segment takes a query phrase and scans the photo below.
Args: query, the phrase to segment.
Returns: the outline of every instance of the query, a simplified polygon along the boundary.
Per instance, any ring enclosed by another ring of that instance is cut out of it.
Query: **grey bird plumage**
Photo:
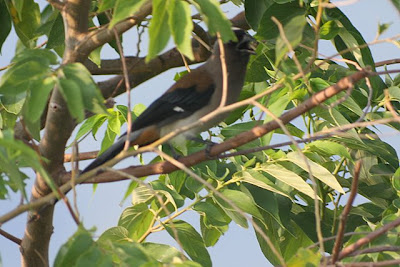
[[[220,55],[219,43],[215,43],[212,56],[204,64],[190,72],[179,80],[149,106],[132,124],[132,131],[129,136],[130,144],[142,146],[153,142],[171,132],[183,126],[188,125],[215,110],[220,104],[222,96],[223,78]],[[224,44],[225,60],[228,78],[228,85],[226,105],[236,102],[243,87],[247,65],[250,55],[254,53],[254,39],[244,31],[240,29],[235,29],[234,32],[238,41],[231,41]],[[99,166],[117,155],[123,149],[126,138],[126,132],[116,142],[82,171],[86,172]],[[193,136],[216,125],[228,116],[228,114],[221,114],[202,124],[183,133],[169,142],[175,142],[181,139]]]

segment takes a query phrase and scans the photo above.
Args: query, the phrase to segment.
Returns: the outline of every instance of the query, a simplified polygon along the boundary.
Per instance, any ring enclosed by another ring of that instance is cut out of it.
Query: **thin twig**
[[[228,76],[226,63],[225,52],[224,46],[219,32],[217,34],[217,38],[220,52],[220,56],[222,75],[222,92],[221,101],[219,106],[220,108],[225,106],[226,105],[228,90]]]
[[[17,245],[21,245],[22,240],[9,233],[5,231],[0,228],[0,235],[1,235],[13,242],[17,244]]]
[[[123,74],[125,85],[127,97],[127,105],[128,109],[127,116],[127,125],[126,140],[124,146],[124,150],[128,150],[128,149],[130,145],[130,136],[132,128],[132,124],[131,105],[131,101],[130,88],[131,88],[129,79],[128,70],[126,62],[122,45],[120,40],[119,35],[115,27],[112,28],[114,35],[115,39],[120,55],[120,57],[122,65]],[[109,20],[111,20],[111,16],[107,11],[106,14]]]
[[[366,235],[370,233],[365,231],[363,232],[350,232],[344,233],[343,237],[358,235]],[[322,240],[325,242],[329,241],[334,240],[336,239],[336,235],[334,236],[326,237]],[[318,246],[319,244],[319,242],[315,242],[315,243],[307,247],[306,249],[311,249]]]
[[[256,101],[254,100],[253,105],[258,107],[279,124],[280,127],[289,139],[290,139],[291,143],[295,145],[303,160],[306,165],[309,177],[312,182],[313,191],[314,195],[314,203],[316,227],[317,235],[320,245],[320,250],[321,254],[324,253],[324,246],[322,230],[321,225],[321,221],[319,205],[319,201],[317,183],[312,173],[311,167],[308,160],[302,151],[298,143],[290,133],[283,122],[270,111],[265,107]]]
[[[343,238],[345,230],[347,219],[353,204],[355,198],[357,194],[358,185],[358,181],[362,165],[362,161],[360,159],[356,164],[354,168],[354,173],[349,197],[346,205],[340,217],[340,222],[334,247],[332,253],[332,257],[331,261],[333,264],[338,260],[339,250],[341,249],[343,241]]]
[[[346,247],[339,253],[338,260],[340,260],[348,256],[362,246],[369,243],[373,240],[387,232],[396,227],[400,225],[400,218],[399,218],[387,224],[378,229],[377,230],[358,240],[354,243]]]
[[[375,67],[379,67],[389,65],[396,64],[400,64],[400,60],[398,57],[397,59],[393,59],[377,62],[375,63]]]
[[[292,55],[293,61],[295,62],[296,66],[298,69],[301,76],[304,80],[304,82],[309,90],[310,92],[311,90],[308,80],[296,55],[293,47],[290,42],[287,38],[282,24],[281,24],[279,20],[278,20],[273,16],[272,15],[271,19],[277,26],[279,30],[280,34],[280,36],[285,43],[288,48],[289,51]]]
[[[400,117],[394,108],[390,101],[390,97],[389,90],[387,89],[384,90],[385,97],[384,99],[386,108],[388,109],[397,122],[400,122]]]
[[[97,158],[99,151],[100,150],[95,150],[97,151],[83,152],[79,153],[79,154],[75,160],[79,160],[79,161],[92,159]],[[72,159],[73,154],[72,153],[70,154],[65,154],[64,157],[64,162],[70,162]]]
[[[394,251],[392,252],[400,251],[400,246],[378,246],[376,247],[372,247],[361,250],[356,251],[348,255],[350,257],[351,257],[364,254],[375,253],[387,251]]]
[[[160,197],[160,193],[155,190],[149,185],[140,179],[121,171],[115,170],[109,167],[108,167],[104,169],[107,170],[111,172],[117,173],[122,176],[124,176],[131,180],[136,182],[141,185],[147,188],[156,197],[159,202],[161,206],[161,209],[166,213],[168,218],[171,218],[171,214],[161,196]],[[178,244],[182,253],[182,255],[184,254],[183,249],[183,247],[181,241],[179,240],[179,236],[177,231],[172,220],[169,221],[170,225],[171,223],[171,228],[173,232],[174,238]],[[151,233],[151,231],[148,231],[141,236],[138,240],[139,243],[143,242],[147,236],[147,235]],[[149,230],[153,229],[149,228]]]
[[[393,259],[395,260],[391,260],[376,262],[360,262],[346,263],[348,264],[342,263],[337,263],[334,265],[329,265],[326,267],[372,267],[391,266],[395,266],[400,264],[400,259]]]
[[[287,123],[313,108],[319,105],[326,100],[342,91],[347,89],[349,85],[369,75],[371,72],[363,71],[355,73],[342,79],[335,84],[313,95],[307,100],[294,109],[283,114],[280,118],[283,123]],[[281,84],[276,84],[266,91],[259,94],[255,97],[221,108],[217,114],[213,112],[199,120],[197,123],[193,123],[169,134],[149,146],[143,147],[131,152],[124,151],[101,166],[105,167],[112,166],[124,158],[148,151],[161,144],[170,138],[201,123],[210,116],[214,116],[223,112],[228,112],[240,106],[251,103],[252,99],[256,99],[276,90],[282,86]],[[279,127],[275,121],[271,121],[263,125],[254,127],[252,130],[240,134],[221,144],[213,146],[208,154],[212,156],[220,154],[226,151],[254,140]],[[22,205],[14,209],[0,217],[0,223],[5,222],[28,210],[35,209],[43,205],[52,201],[55,197],[55,193],[51,193],[35,201],[28,204]],[[176,166],[167,162],[163,162],[135,168],[135,176],[141,176],[147,173],[168,173],[176,169]],[[206,159],[206,155],[204,151],[200,151],[184,158],[180,159],[184,163],[191,166]],[[95,169],[83,174],[76,180],[77,184],[84,182],[94,175],[99,173],[99,169]],[[68,181],[60,187],[63,192],[68,191],[71,187],[71,183]]]
[[[76,217],[78,218],[80,217],[78,208],[77,203],[76,183],[76,178],[79,173],[79,160],[77,159],[79,154],[79,149],[76,140],[74,140],[72,148],[72,152],[71,169],[72,169],[71,174],[71,183],[73,194],[73,199]]]

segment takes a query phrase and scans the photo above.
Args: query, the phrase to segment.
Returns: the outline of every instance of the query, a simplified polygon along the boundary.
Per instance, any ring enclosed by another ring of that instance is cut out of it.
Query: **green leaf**
[[[221,191],[222,195],[231,202],[237,206],[241,211],[252,215],[257,218],[262,218],[262,217],[253,200],[246,194],[240,191],[236,190],[224,189],[226,190]],[[214,196],[219,205],[220,205],[227,214],[233,220],[243,227],[247,228],[247,220],[234,208],[227,202],[223,199],[217,196]]]
[[[150,256],[147,252],[140,244],[136,243],[125,243],[123,244],[114,244],[112,249],[114,261],[118,261],[116,262],[121,264],[118,265],[133,267],[156,266],[158,267],[159,265],[155,259]]]
[[[152,227],[154,215],[148,208],[146,204],[142,203],[141,204],[135,205],[131,207],[126,208],[121,215],[120,220],[119,218],[118,226],[121,226],[127,229],[129,233],[129,238],[134,239],[132,240],[138,241],[143,235],[143,234],[147,232],[150,227]]]
[[[96,123],[97,125],[98,121],[105,120],[107,117],[107,115],[103,114],[98,114],[93,116],[92,116],[86,120],[84,122],[80,127],[75,137],[75,140],[78,140],[92,130]]]
[[[290,20],[287,24],[284,25],[284,33],[288,42],[289,42],[292,48],[295,49],[300,42],[301,42],[303,33],[303,30],[306,24],[306,20],[303,14],[292,18]],[[280,34],[276,42],[276,59],[275,64],[278,65],[281,59],[289,52],[289,48],[285,41],[284,40]]]
[[[101,94],[101,93],[96,84],[93,80],[91,75],[89,71],[80,63],[74,63],[63,66],[62,70],[66,78],[73,81],[78,85],[83,103],[85,108],[90,111],[94,113],[106,113],[106,110],[104,106],[104,99]]]
[[[147,62],[153,58],[164,49],[167,44],[170,37],[170,30],[168,24],[168,10],[167,5],[168,1],[162,0],[153,0],[153,14],[152,12],[153,17],[150,23],[149,30],[149,46],[148,53],[146,59]]]
[[[12,62],[19,64],[33,60],[38,61],[43,64],[43,68],[49,68],[49,65],[54,65],[58,64],[58,61],[57,56],[55,53],[48,49],[23,49],[23,50],[17,53],[12,60]]]
[[[209,33],[214,36],[218,32],[220,33],[222,41],[225,43],[227,41],[237,39],[232,31],[230,21],[226,18],[219,5],[218,1],[214,0],[193,0],[197,5],[196,7],[203,16],[204,20],[208,27]]]
[[[98,9],[97,12],[100,13],[104,12],[105,11],[114,7],[115,5],[116,0],[100,0],[99,3]],[[115,16],[115,13],[114,14]]]
[[[1,24],[0,31],[0,55],[1,53],[1,49],[11,30],[11,18],[9,12],[5,3],[4,0],[0,0],[0,26]]]
[[[274,164],[262,164],[261,166],[261,170],[265,172],[279,180],[291,186],[297,190],[307,195],[311,198],[314,199],[314,192],[310,185],[304,181],[302,177],[280,165]]]
[[[118,112],[113,112],[109,115],[108,120],[108,126],[107,126],[109,130],[113,132],[117,135],[121,134],[120,133],[121,128],[120,113]]]
[[[97,15],[97,17],[98,21],[101,26],[108,26],[108,25],[110,21],[106,14],[105,13],[101,13]],[[119,51],[117,43],[115,39],[114,39],[107,43],[114,49],[114,50],[118,55],[120,54]],[[122,43],[123,41],[123,36],[121,35],[120,34],[119,38]],[[115,0],[111,0],[112,3],[109,4],[112,4],[114,7],[114,4]],[[103,2],[100,3],[102,3],[108,2],[107,0]]]
[[[14,115],[19,115],[19,114],[22,109],[26,97],[26,93],[25,92],[17,95],[4,95],[0,97],[0,103],[3,108],[9,113],[16,114]]]
[[[29,88],[29,95],[25,103],[26,108],[24,114],[24,119],[29,121],[33,123],[34,122],[38,121],[41,117],[47,104],[48,98],[50,93],[54,87],[55,83],[55,79],[52,77],[48,77],[44,79],[39,79],[31,82]]]
[[[19,2],[24,5],[18,10],[18,6],[14,6],[11,2],[7,1],[6,3],[12,16],[13,23],[17,34],[19,38],[25,46],[29,48],[33,48],[37,37],[36,35],[36,31],[40,24],[40,10],[39,5],[32,0],[24,0]]]
[[[101,146],[99,153],[100,154],[102,153],[107,149],[114,143],[115,139],[117,136],[115,132],[111,131],[109,127],[107,127],[105,134],[105,135],[102,141]]]
[[[101,51],[103,47],[104,46],[101,46],[99,47],[94,50],[89,54],[89,58],[93,63],[97,65],[98,68],[102,67],[101,66]]]
[[[116,2],[114,8],[113,17],[110,23],[109,28],[110,28],[114,27],[117,23],[129,17],[134,15],[146,1],[147,0],[116,0]],[[108,3],[106,2],[101,8],[105,10],[106,9],[111,6],[112,3]],[[156,7],[157,8],[153,0],[153,11]]]
[[[378,29],[378,34],[381,35],[388,30],[388,29],[391,25],[391,23],[381,23],[383,24],[379,24]]]
[[[79,227],[77,231],[60,249],[58,253],[54,262],[54,266],[57,267],[70,266],[74,266],[78,259],[81,255],[83,251],[89,250],[94,244],[90,233],[86,230],[81,227]]]
[[[156,259],[160,262],[166,264],[171,263],[177,258],[182,258],[183,256],[181,252],[177,249],[174,247],[167,245],[148,242],[147,242],[142,244],[142,245],[149,255]]]
[[[16,179],[20,179],[20,174],[15,173],[13,168],[19,168],[28,166],[39,172],[42,177],[45,181],[50,187],[53,191],[57,191],[55,185],[53,181],[49,176],[41,164],[41,160],[36,152],[28,146],[19,140],[15,140],[11,134],[7,134],[7,131],[2,131],[0,134],[0,148],[2,147],[8,151],[4,154],[6,157],[0,161],[7,162],[12,162],[12,164],[6,165],[2,168],[7,172],[8,168],[12,172],[11,175],[16,175]]]
[[[180,52],[191,60],[194,59],[191,42],[191,35],[193,28],[193,23],[191,17],[191,11],[189,3],[179,0],[170,0],[168,8],[169,26],[175,43],[177,47]]]
[[[272,0],[246,0],[244,5],[246,18],[247,21],[255,31],[258,29],[260,22],[265,11],[267,10],[269,6],[273,4],[275,2]]]
[[[283,243],[278,234],[278,228],[273,226],[277,225],[273,223],[276,222],[267,214],[263,211],[263,220],[255,219],[254,221],[264,233],[266,233],[269,239],[277,250],[280,255],[284,254],[283,253],[280,248],[280,244]],[[273,266],[281,266],[280,262],[276,255],[273,253],[269,245],[261,234],[257,231],[255,231],[256,237],[262,251],[265,256],[272,265]]]
[[[330,40],[332,39],[339,33],[340,29],[340,28],[335,20],[330,20],[332,21],[328,21],[321,26],[320,29],[320,33],[319,31],[320,37],[321,39]]]
[[[80,122],[84,119],[84,107],[82,98],[79,85],[73,80],[69,79],[60,78],[58,81],[58,87],[66,102],[71,116],[75,118]]]
[[[167,198],[168,201],[173,205],[175,210],[179,209],[178,208],[183,206],[184,202],[184,200],[182,196],[178,194],[175,190],[171,189],[164,184],[159,181],[155,180],[150,183],[153,189],[158,193],[162,195]]]
[[[190,256],[192,260],[197,262],[201,264],[206,267],[211,267],[212,265],[211,261],[210,256],[206,248],[203,240],[199,233],[189,224],[181,220],[173,221],[173,223],[169,223],[164,226],[172,238],[177,239],[182,246],[186,253]],[[177,233],[177,236],[174,234]]]
[[[360,66],[363,67],[370,66],[374,72],[375,70],[375,64],[370,50],[361,34],[357,29],[340,9],[336,8],[326,9],[325,12],[326,12],[322,18],[322,22],[325,23],[331,20],[336,20],[340,22],[341,28],[338,34],[334,39],[335,46],[338,52],[350,48],[351,52],[342,54],[343,57],[350,60],[357,61]],[[383,89],[387,87],[386,86],[380,76],[370,77],[374,95],[373,98],[383,93]],[[356,68],[349,64],[349,68],[354,69]],[[365,46],[362,48],[356,48],[360,46]]]
[[[228,230],[228,225],[221,227],[207,226],[205,222],[204,216],[200,216],[200,225],[201,231],[203,238],[206,247],[214,246],[218,241],[222,234]]]
[[[104,232],[101,235],[97,241],[99,243],[107,243],[107,241],[118,243],[132,242],[132,240],[128,237],[129,233],[127,229],[124,227],[120,226],[116,226],[108,229]]]
[[[102,250],[97,246],[92,246],[87,250],[82,253],[79,257],[75,265],[73,266],[80,267],[93,266],[106,267],[110,267],[114,266],[112,256],[103,254],[103,250]]]
[[[143,185],[140,185],[132,191],[132,204],[135,205],[142,203],[145,203],[151,200],[154,196],[154,190],[148,187]]]
[[[312,150],[310,151],[314,151],[321,155],[325,155],[329,157],[332,156],[337,155],[341,157],[344,157],[351,161],[352,159],[350,154],[345,146],[341,144],[334,142],[326,140],[317,140],[305,146],[310,149]]]
[[[275,3],[269,6],[262,16],[257,33],[257,39],[270,40],[275,40],[279,35],[279,30],[276,25],[271,19],[272,15],[273,16],[284,25],[289,22],[292,18],[303,15],[303,18],[306,10],[298,6],[298,1],[288,3],[284,4],[279,4]]]
[[[316,266],[314,267],[320,266],[321,255],[319,251],[315,250],[308,249],[301,247],[300,247],[296,254],[287,262],[288,266],[304,266],[311,267]]]
[[[399,193],[400,191],[400,168],[398,168],[394,174],[392,180],[392,185],[394,189],[398,191],[397,193]]]
[[[400,12],[400,0],[391,0],[392,4],[394,5],[398,12]]]
[[[62,16],[58,12],[58,14],[52,24],[48,36],[48,41],[46,47],[46,48],[53,49],[61,46],[64,45],[65,39],[65,32],[63,20]]]
[[[389,94],[391,99],[393,99],[397,101],[400,101],[400,87],[398,86],[392,86],[388,88]]]
[[[221,226],[223,226],[227,225],[227,222],[224,215],[221,212],[216,206],[208,202],[199,202],[192,208],[196,211],[201,214],[205,216],[204,220],[206,225]]]
[[[27,90],[31,81],[38,79],[42,79],[49,74],[49,70],[48,66],[44,65],[46,62],[45,58],[41,60],[37,60],[27,61],[13,66],[1,77],[0,84],[0,94],[4,94],[15,95],[23,92]]]
[[[284,192],[276,185],[266,177],[262,174],[252,169],[248,169],[248,170],[240,172],[235,174],[235,178],[240,175],[242,181],[256,186],[260,188],[266,189],[266,190],[280,194],[288,198],[290,198],[290,196]]]
[[[25,0],[13,0],[11,1],[15,8],[18,14],[17,14],[19,19],[21,19],[21,14],[23,9],[24,1]]]
[[[332,188],[343,194],[345,194],[345,192],[336,179],[329,171],[320,165],[312,161],[307,159],[307,162],[304,161],[303,157],[296,152],[292,152],[287,154],[287,159],[294,163],[307,172],[308,172],[308,169],[307,164],[310,166],[311,171],[313,176]]]
[[[267,68],[268,70],[273,69],[271,62],[274,55],[274,51],[269,49],[264,46],[264,44],[259,44],[256,49],[256,55],[252,56],[249,61],[247,68],[246,79],[247,82],[261,83],[271,78],[271,77],[266,70]]]

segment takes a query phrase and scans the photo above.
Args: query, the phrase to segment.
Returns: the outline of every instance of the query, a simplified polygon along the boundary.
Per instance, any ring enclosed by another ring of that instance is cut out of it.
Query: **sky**
[[[117,224],[119,216],[125,207],[129,205],[129,198],[121,207],[121,201],[125,192],[128,182],[120,182],[99,185],[96,191],[89,185],[82,185],[77,187],[78,202],[80,217],[86,229],[97,227],[96,235],[100,235],[105,230]],[[214,247],[208,248],[210,253],[214,266],[228,266],[232,267],[251,266],[271,266],[264,257],[258,245],[253,229],[244,229],[232,223],[229,230]],[[345,1],[355,3],[340,8],[348,16],[356,28],[360,31],[367,42],[372,41],[375,37],[379,23],[392,23],[391,27],[381,38],[387,38],[400,33],[400,25],[399,14],[388,0],[362,0],[358,1]],[[183,69],[172,69],[140,85],[132,91],[132,104],[142,103],[147,105],[174,83],[173,76]],[[50,261],[53,262],[57,252],[62,244],[76,231],[76,226],[65,206],[59,203],[55,210],[54,219],[54,233],[50,246]],[[6,267],[20,265],[19,248],[12,242],[0,236],[0,253],[2,264]],[[370,47],[376,61],[396,58],[400,58],[400,50],[389,44],[381,44]],[[3,225],[2,229],[22,239],[27,214],[23,214]],[[15,34],[13,32],[4,45],[0,59],[0,67],[7,65],[13,56],[16,42]],[[382,138],[389,143],[400,153],[400,140],[396,134],[388,128],[382,128]],[[20,200],[19,195],[11,195],[11,199],[0,201],[0,215],[16,207]],[[168,234],[162,232],[150,236],[147,241],[174,244]],[[195,212],[189,211],[179,218],[187,221],[199,229],[198,217]],[[133,45],[129,46],[129,40],[135,37],[133,32],[127,32],[124,36],[126,55],[135,53]],[[101,141],[89,140],[85,146],[80,146],[80,151],[90,151],[99,149]],[[329,42],[322,42],[320,52],[326,55],[336,54]],[[235,7],[231,6],[226,9],[228,18],[235,16],[240,11]],[[116,54],[110,49],[104,49],[103,54],[105,58],[115,58]],[[135,164],[131,159],[117,166],[124,166]],[[126,99],[122,96],[115,99],[122,104],[126,104]],[[89,162],[81,162],[81,168],[85,166]],[[151,94],[147,93],[151,87]],[[46,2],[41,1],[41,6]],[[146,38],[143,44],[146,45]],[[4,73],[0,71],[0,76]],[[27,188],[32,184],[32,180]],[[33,177],[33,173],[29,174]]]

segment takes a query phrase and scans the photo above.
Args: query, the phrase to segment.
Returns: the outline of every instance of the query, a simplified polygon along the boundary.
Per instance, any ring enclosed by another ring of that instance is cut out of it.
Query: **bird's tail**
[[[123,149],[125,144],[126,138],[126,134],[124,134],[118,139],[116,143],[115,143],[100,155],[84,169],[81,173],[81,174],[89,171],[103,164],[113,158],[120,153]],[[130,140],[131,144],[135,142],[131,140],[135,140],[141,133],[141,131],[135,131],[130,134]]]

